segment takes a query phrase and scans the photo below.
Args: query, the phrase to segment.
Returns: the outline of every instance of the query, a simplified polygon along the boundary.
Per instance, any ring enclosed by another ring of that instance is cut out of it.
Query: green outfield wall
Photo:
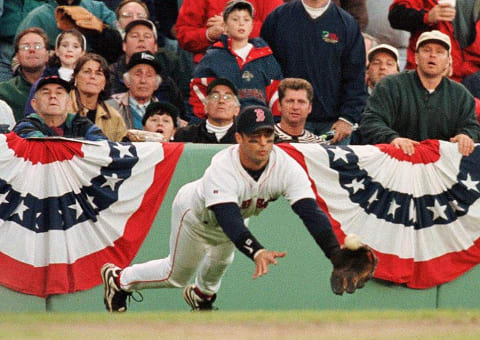
[[[215,305],[224,310],[235,310],[346,309],[424,309],[447,308],[480,308],[480,296],[476,288],[480,281],[480,270],[479,266],[453,281],[435,288],[424,290],[415,290],[385,282],[371,281],[362,289],[351,295],[337,296],[331,292],[329,284],[331,265],[312,239],[300,220],[291,210],[287,202],[282,199],[271,204],[260,216],[251,218],[250,227],[262,244],[270,249],[286,251],[288,256],[279,260],[278,266],[272,267],[268,275],[252,281],[254,264],[242,254],[236,251],[236,258],[225,277]],[[168,247],[170,212],[171,204],[178,189],[185,183],[201,177],[211,158],[222,146],[186,145],[160,210],[149,234],[133,262],[138,263],[168,255]],[[51,296],[45,299],[18,293],[0,286],[0,312],[77,311],[103,311],[103,286],[98,286],[93,289],[72,294]],[[151,289],[142,291],[144,298],[142,303],[131,302],[129,311],[186,310],[190,308],[184,303],[181,289]]]

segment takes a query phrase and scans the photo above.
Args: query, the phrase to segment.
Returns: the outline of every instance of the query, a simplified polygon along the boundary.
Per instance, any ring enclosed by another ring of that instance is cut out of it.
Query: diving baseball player
[[[201,179],[182,186],[174,199],[171,218],[170,253],[168,257],[130,266],[122,269],[108,262],[100,270],[105,289],[104,302],[107,310],[111,312],[123,312],[127,310],[126,299],[132,292],[146,288],[184,287],[184,298],[193,310],[211,310],[221,283],[222,277],[233,260],[235,247],[255,262],[254,279],[266,274],[270,264],[277,264],[277,258],[284,257],[286,253],[265,249],[244,224],[244,219],[258,214],[281,195],[286,197],[295,213],[299,215],[312,236],[334,266],[331,282],[333,291],[338,294],[351,293],[357,288],[361,288],[373,273],[376,261],[372,251],[366,246],[354,251],[341,248],[332,230],[327,216],[317,205],[310,181],[301,166],[274,144],[274,121],[268,108],[261,106],[249,106],[242,110],[237,120],[236,145],[226,148],[215,155]],[[194,275],[196,283],[188,285]]]

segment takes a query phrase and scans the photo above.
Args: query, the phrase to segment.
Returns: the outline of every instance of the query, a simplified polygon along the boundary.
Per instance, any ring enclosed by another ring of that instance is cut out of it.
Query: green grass
[[[176,312],[130,312],[123,314],[95,313],[0,313],[0,339],[152,339],[300,339],[432,339],[480,339],[480,310],[470,310],[460,310],[371,311],[303,311],[298,310],[284,311],[227,312],[223,311],[208,313]]]

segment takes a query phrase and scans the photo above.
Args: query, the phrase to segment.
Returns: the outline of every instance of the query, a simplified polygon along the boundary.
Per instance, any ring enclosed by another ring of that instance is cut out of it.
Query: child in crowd
[[[273,110],[275,115],[279,115],[275,99],[279,81],[283,78],[280,66],[274,57],[271,50],[262,38],[254,38],[249,40],[249,36],[253,28],[254,9],[250,2],[243,0],[232,0],[227,3],[223,13],[226,35],[222,35],[218,41],[210,47],[195,69],[191,83],[190,103],[192,104],[195,115],[201,118],[205,118],[205,112],[203,102],[206,96],[206,90],[210,82],[217,78],[225,78],[232,82],[238,90],[240,103],[242,107],[249,105],[263,105],[268,106]]]
[[[64,31],[57,36],[55,44],[55,52],[54,56],[50,58],[49,63],[41,76],[44,77],[55,75],[67,81],[70,81],[72,77],[74,69],[78,61],[86,52],[86,40],[83,34],[75,29]],[[30,91],[30,93],[25,106],[25,116],[27,116],[34,112],[34,111],[30,104],[30,100],[32,99],[36,89],[36,83],[34,83]]]
[[[59,76],[66,81],[70,81],[72,77],[73,71],[78,61],[86,52],[86,38],[77,30],[73,29],[60,33],[57,37],[55,45],[55,55],[52,59],[51,67],[48,67],[45,72],[50,72],[54,73],[56,68]]]
[[[133,142],[152,141],[156,141],[165,142],[172,141],[177,127],[177,122],[179,111],[174,105],[164,102],[152,102],[147,108],[142,120],[143,130],[135,130],[133,129],[129,130],[127,136],[129,140]]]

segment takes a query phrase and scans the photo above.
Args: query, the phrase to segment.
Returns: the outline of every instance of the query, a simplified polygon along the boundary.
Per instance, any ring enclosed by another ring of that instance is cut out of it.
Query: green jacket
[[[50,48],[54,48],[55,39],[60,32],[61,32],[57,25],[55,18],[55,10],[58,5],[55,0],[44,0],[47,2],[41,6],[34,9],[26,16],[17,28],[17,34],[23,30],[32,27],[40,27],[45,31],[48,37]],[[103,2],[90,0],[81,0],[80,5],[85,8],[91,13],[111,27],[114,27],[114,21],[116,20],[115,13],[108,8]]]
[[[17,28],[22,20],[26,17],[29,12],[43,4],[45,4],[46,0],[5,0],[3,6],[3,13],[0,17],[0,40],[5,42],[12,43],[15,36]]]
[[[395,138],[403,137],[418,141],[433,139],[448,140],[458,134],[462,133],[468,135],[477,143],[480,135],[480,128],[475,113],[475,103],[472,95],[460,84],[445,77],[434,91],[430,94],[423,86],[416,71],[408,71],[402,73],[386,77],[377,84],[367,102],[360,125],[360,130],[363,140],[368,144],[389,143]]]
[[[0,99],[5,100],[12,109],[16,121],[23,119],[24,115],[25,105],[30,91],[31,85],[23,76],[20,71],[19,74],[15,76],[11,79],[4,82],[0,82]]]

